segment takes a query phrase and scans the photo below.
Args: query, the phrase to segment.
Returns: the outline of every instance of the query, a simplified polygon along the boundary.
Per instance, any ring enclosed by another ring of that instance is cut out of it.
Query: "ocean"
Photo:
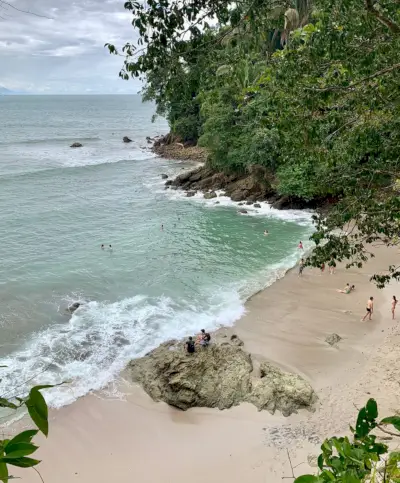
[[[94,390],[110,387],[130,359],[144,354],[166,340],[234,324],[245,312],[244,303],[249,296],[272,283],[299,260],[298,241],[306,244],[312,229],[309,212],[277,211],[264,204],[261,209],[250,208],[248,215],[239,215],[235,204],[222,195],[218,199],[206,200],[200,195],[187,199],[182,192],[164,190],[163,172],[172,177],[182,172],[182,163],[157,158],[149,151],[146,137],[166,133],[169,129],[164,119],[151,123],[154,105],[141,102],[140,96],[2,96],[0,100],[0,365],[7,366],[1,369],[0,396],[22,396],[35,383],[52,384],[68,381],[64,385],[45,392],[50,407],[61,407]],[[66,313],[67,306],[76,300],[84,304],[71,316]],[[134,142],[124,145],[122,136],[129,136]],[[84,146],[76,149],[68,147],[76,141]],[[112,249],[101,250],[101,244],[112,245]],[[270,232],[268,237],[262,236],[265,228]]]

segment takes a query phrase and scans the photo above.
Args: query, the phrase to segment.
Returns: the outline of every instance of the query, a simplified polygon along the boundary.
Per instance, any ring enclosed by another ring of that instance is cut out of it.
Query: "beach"
[[[390,302],[398,288],[395,283],[379,291],[369,280],[372,274],[382,271],[400,258],[397,248],[374,248],[375,257],[361,269],[338,267],[335,275],[306,268],[300,278],[295,268],[271,286],[253,296],[246,304],[246,313],[233,328],[221,329],[239,336],[255,359],[266,359],[283,368],[303,375],[315,389],[319,398],[313,412],[302,410],[288,417],[257,410],[247,403],[225,411],[197,407],[184,412],[153,401],[139,388],[125,380],[123,373],[119,384],[120,398],[107,397],[104,392],[85,396],[72,405],[50,412],[50,430],[49,439],[39,438],[38,458],[43,460],[38,468],[44,481],[99,483],[112,481],[169,482],[220,482],[277,483],[292,475],[291,465],[296,476],[315,471],[312,466],[323,438],[348,433],[348,423],[354,423],[357,411],[371,396],[377,400],[381,417],[393,414],[398,407],[398,384],[400,369],[394,362],[400,357],[400,331],[397,320],[391,321]],[[375,308],[372,321],[361,322],[369,296],[374,296]],[[33,470],[17,470],[12,473],[27,482],[41,481]],[[324,339],[333,332],[343,337],[337,346],[331,347]],[[347,283],[354,284],[357,290],[348,295],[336,292]],[[23,420],[13,427],[4,429],[11,432],[26,426],[27,420]]]

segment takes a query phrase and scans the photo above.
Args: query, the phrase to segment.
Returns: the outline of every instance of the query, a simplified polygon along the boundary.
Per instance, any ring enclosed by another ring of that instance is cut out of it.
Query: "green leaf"
[[[378,417],[378,411],[377,404],[375,400],[371,398],[372,399],[369,399],[366,405],[366,411],[368,419],[369,420],[371,421]]]
[[[10,464],[14,466],[25,468],[31,467],[35,466],[41,462],[40,460],[35,460],[37,459],[22,457],[24,458],[16,458],[16,459],[4,457],[5,458],[0,458],[0,465],[2,462],[5,463]]]
[[[48,410],[47,405],[43,396],[40,392],[39,389],[43,388],[43,386],[39,386],[31,389],[28,399],[26,400],[26,404],[30,416],[41,432],[46,436],[48,435]]]
[[[10,443],[6,446],[5,451],[7,459],[8,458],[19,458],[27,456],[35,452],[38,448],[39,447],[31,443],[23,442],[18,442],[20,443],[10,444]]]
[[[8,469],[6,464],[0,460],[0,479],[3,483],[7,483],[8,481]]]
[[[10,408],[13,409],[17,409],[18,407],[18,406],[8,400],[4,398],[0,398],[0,407]]]
[[[22,442],[26,442],[30,443],[32,439],[38,432],[38,430],[27,430],[18,434],[12,439],[9,441],[9,445],[18,443]]]
[[[381,420],[380,423],[384,425],[391,424],[399,431],[400,431],[400,417],[398,416],[391,416],[393,417],[388,417]]]
[[[313,475],[304,475],[295,479],[294,483],[319,483],[320,479],[317,477]]]
[[[320,470],[323,470],[324,459],[323,454],[320,454],[318,458],[318,466]]]

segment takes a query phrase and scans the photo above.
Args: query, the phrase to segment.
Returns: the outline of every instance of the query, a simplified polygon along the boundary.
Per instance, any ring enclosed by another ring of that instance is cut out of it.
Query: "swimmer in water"
[[[101,248],[103,251],[105,247],[104,248],[104,244],[103,245],[102,243]]]
[[[113,251],[111,244],[109,246],[109,250],[110,252]]]
[[[162,232],[164,228],[163,224],[162,223],[161,228]]]
[[[264,232],[264,236],[268,236],[269,234],[268,230],[265,230]]]
[[[300,241],[298,247],[299,249],[303,250],[303,246],[302,241]]]

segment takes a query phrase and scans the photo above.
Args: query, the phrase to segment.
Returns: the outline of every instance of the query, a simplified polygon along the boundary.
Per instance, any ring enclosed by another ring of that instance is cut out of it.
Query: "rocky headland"
[[[229,336],[224,334],[205,348],[198,346],[195,353],[189,355],[184,348],[184,341],[172,340],[164,343],[141,358],[132,360],[127,369],[132,381],[139,383],[153,400],[162,401],[181,410],[186,410],[193,407],[202,407],[227,409],[245,402],[253,404],[260,410],[266,410],[272,413],[279,410],[286,417],[302,408],[311,409],[318,398],[311,385],[298,374],[286,372],[267,361],[256,361],[248,351],[244,350],[243,343],[235,334]]]

